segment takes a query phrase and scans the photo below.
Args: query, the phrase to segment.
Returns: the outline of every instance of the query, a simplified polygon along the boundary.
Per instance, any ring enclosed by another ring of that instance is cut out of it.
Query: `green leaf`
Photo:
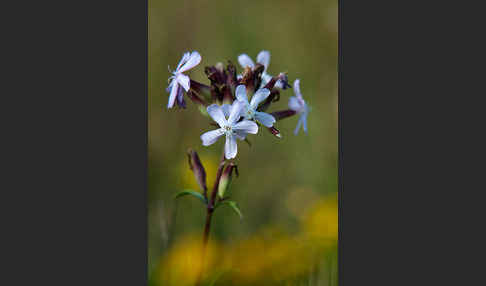
[[[238,215],[241,218],[239,219],[243,219],[243,216],[237,205],[238,204],[234,201],[221,201],[217,206],[217,207],[221,205],[226,204],[230,206]]]
[[[184,190],[174,195],[174,199],[176,199],[183,196],[189,195],[193,196],[197,198],[201,201],[206,205],[207,204],[206,200],[202,194],[198,192],[191,190]]]

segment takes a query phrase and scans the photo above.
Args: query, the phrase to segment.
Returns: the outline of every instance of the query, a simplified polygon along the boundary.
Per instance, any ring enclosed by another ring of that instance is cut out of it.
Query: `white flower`
[[[231,106],[227,105],[224,107],[214,104],[207,107],[207,111],[214,121],[217,122],[220,128],[215,130],[209,131],[201,135],[202,144],[205,146],[209,146],[216,142],[219,137],[223,135],[226,135],[225,150],[225,155],[226,159],[231,159],[235,157],[237,153],[237,146],[236,139],[243,140],[247,134],[256,134],[258,131],[258,127],[255,122],[248,120],[244,120],[237,122],[241,116],[241,112],[244,107],[244,103],[237,100],[235,100]]]
[[[182,73],[191,69],[200,63],[201,59],[200,55],[196,50],[191,53],[187,52],[184,54],[175,71],[173,71],[173,76],[170,77],[171,81],[167,90],[170,94],[168,102],[167,108],[172,108],[174,104],[177,96],[180,103],[182,101],[182,91],[181,87],[188,91],[189,91],[190,87],[190,78]]]
[[[260,112],[256,110],[259,104],[267,98],[270,94],[270,90],[263,88],[256,91],[249,103],[247,98],[246,87],[243,85],[238,85],[236,88],[235,94],[238,101],[244,102],[244,107],[241,114],[245,119],[251,120],[255,120],[259,122],[263,125],[267,127],[272,127],[276,120],[273,116],[264,112]]]
[[[307,117],[309,110],[308,106],[307,105],[303,99],[302,95],[300,91],[300,81],[301,80],[297,79],[294,82],[294,87],[293,85],[295,96],[290,96],[288,105],[290,109],[295,111],[300,114],[300,117],[295,130],[294,129],[294,134],[297,134],[299,130],[301,125],[303,125],[303,129],[307,134]]]
[[[259,63],[263,65],[264,66],[264,70],[262,74],[262,81],[260,87],[264,87],[272,78],[272,76],[267,73],[267,71],[270,61],[270,52],[268,51],[261,51],[257,56],[257,63]],[[255,65],[252,59],[246,54],[242,54],[238,56],[238,61],[242,68],[251,67],[249,68],[254,69]],[[277,80],[276,84],[275,82],[275,87],[279,88],[283,88],[284,84],[279,80]],[[241,78],[241,75],[238,76]]]

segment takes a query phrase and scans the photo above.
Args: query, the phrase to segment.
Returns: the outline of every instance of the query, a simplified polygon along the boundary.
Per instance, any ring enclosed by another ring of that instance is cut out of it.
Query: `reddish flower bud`
[[[196,93],[201,97],[207,99],[211,98],[210,97],[210,86],[200,83],[191,79],[190,82],[190,89],[194,91]]]
[[[245,85],[246,89],[252,93],[256,91],[260,85],[261,81],[261,74],[262,74],[264,70],[264,66],[260,64],[256,64],[256,65],[253,69],[247,66],[243,72],[242,78],[240,82]]]
[[[224,85],[222,88],[223,98],[223,104],[232,104],[234,97],[231,89],[228,85]]]
[[[265,67],[261,64],[257,63],[253,71],[253,77],[252,81],[253,85],[253,88],[248,90],[252,90],[255,92],[258,90],[261,84],[262,80],[262,75],[265,69]]]
[[[236,68],[231,61],[228,61],[227,70],[226,68],[227,74],[227,82],[226,80],[227,85],[231,87],[233,91],[239,83],[238,82],[237,77]]]
[[[250,67],[246,67],[243,72],[242,75],[242,77],[239,83],[245,85],[246,89],[249,90],[253,90],[253,72],[251,68]]]
[[[272,90],[274,86],[277,81],[277,78],[273,77],[272,77],[270,81],[263,87],[266,88],[270,90]]]
[[[217,63],[216,63],[215,67],[220,73],[224,73],[224,67],[223,63],[219,62]]]
[[[223,96],[220,92],[219,88],[216,86],[212,84],[210,88],[211,97],[212,99],[212,103],[216,103],[220,104],[222,102]]]
[[[187,153],[190,168],[193,172],[195,176],[197,182],[200,187],[204,192],[205,196],[206,194],[207,189],[206,180],[206,175],[205,170],[199,158],[198,153],[191,149],[189,149]]]
[[[211,84],[218,86],[220,86],[226,82],[226,75],[224,74],[224,70],[218,68],[214,66],[208,66],[210,67],[205,67],[205,72],[208,77],[209,80],[210,78]]]
[[[200,97],[194,92],[192,90],[188,92],[187,95],[196,105],[201,106],[207,106],[209,105],[205,100]]]
[[[290,117],[296,114],[296,111],[290,109],[286,109],[288,110],[279,111],[271,113],[270,114],[277,120],[279,120]]]
[[[272,133],[275,136],[279,138],[283,138],[282,137],[279,131],[279,130],[272,126],[273,127],[267,127],[267,128],[271,134]]]
[[[210,67],[205,67],[205,72],[211,82],[210,93],[211,93],[212,103],[216,103],[220,104],[223,100],[224,94],[222,89],[226,83],[226,75],[224,70],[220,65],[218,68],[215,66],[208,66]]]
[[[268,81],[266,85],[264,87],[270,90],[271,90],[275,87],[280,88],[284,90],[290,87],[291,87],[288,82],[288,78],[286,74],[285,73],[281,73],[276,77],[272,77],[270,81]],[[275,85],[278,83],[278,84],[276,87]]]

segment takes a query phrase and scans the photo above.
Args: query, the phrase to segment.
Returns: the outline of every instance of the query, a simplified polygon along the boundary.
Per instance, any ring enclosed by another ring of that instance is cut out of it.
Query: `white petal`
[[[299,111],[302,109],[302,105],[298,98],[294,96],[291,96],[289,99],[288,107],[293,110],[298,112]]]
[[[190,69],[191,69],[197,65],[201,62],[201,56],[197,51],[193,51],[190,55],[189,58],[185,64],[176,71],[180,72],[184,72]]]
[[[296,127],[294,131],[294,134],[297,135],[299,130],[302,123],[302,117],[303,119],[302,115],[299,119],[299,120]]]
[[[222,107],[216,104],[213,104],[209,106],[208,105],[207,110],[208,114],[212,117],[213,120],[217,122],[220,127],[222,127],[226,125],[227,123],[225,116],[223,112]]]
[[[236,87],[235,94],[236,98],[240,101],[247,103],[248,103],[247,95],[246,90],[246,89],[245,85],[239,85]]]
[[[237,75],[237,80],[240,80],[244,77],[240,74]]]
[[[204,146],[208,146],[211,145],[216,142],[218,138],[224,134],[224,132],[220,129],[215,130],[209,131],[201,135],[200,137]]]
[[[283,89],[284,85],[282,81],[281,80],[277,80],[277,81],[274,86],[274,87],[278,88]]]
[[[246,54],[242,54],[238,56],[238,61],[242,68],[246,68],[248,66],[253,69],[255,65],[251,58]]]
[[[264,68],[265,73],[269,65],[270,61],[270,52],[268,51],[262,51],[258,54],[257,58],[257,62],[263,65],[264,65],[265,69]]]
[[[175,102],[178,88],[179,88],[179,83],[178,85],[177,81],[173,80],[171,83],[171,87],[170,96],[169,96],[167,108],[172,108]]]
[[[261,123],[263,125],[267,127],[272,127],[276,120],[273,116],[267,113],[261,112],[256,112],[255,115],[255,119]]]
[[[221,107],[223,111],[225,118],[229,117],[231,109],[231,105],[229,104],[223,104]]]
[[[305,114],[302,114],[303,122],[303,128],[304,132],[308,133],[307,132],[307,114],[303,113]]]
[[[230,115],[227,121],[229,125],[233,125],[241,116],[241,114],[242,110],[245,105],[245,103],[238,100],[235,100],[232,105],[231,108]]]
[[[253,96],[251,100],[250,105],[252,109],[256,109],[261,102],[267,98],[270,94],[270,90],[266,89],[267,88],[264,88],[257,90],[255,94]]]
[[[226,135],[225,150],[225,155],[226,159],[231,159],[235,157],[236,157],[237,152],[237,148],[236,137],[231,135],[227,136]]]
[[[234,130],[234,135],[237,139],[242,140],[244,140],[246,137],[247,135],[248,134],[242,131]]]
[[[179,70],[182,65],[187,62],[190,57],[190,54],[191,53],[188,52],[184,53],[184,54],[177,67],[176,70]]]
[[[244,120],[242,121],[237,123],[233,125],[232,129],[239,132],[239,133],[244,132],[244,133],[257,134],[258,130],[258,126],[255,122],[248,120]]]
[[[189,91],[190,87],[190,80],[189,76],[187,76],[183,74],[177,74],[177,78],[176,76],[177,82],[187,91],[185,92]]]
[[[294,82],[293,87],[295,95],[299,98],[303,98],[302,97],[300,90],[300,79],[296,79]]]
[[[166,92],[169,93],[171,92],[172,86],[174,82],[174,80],[171,80],[167,88],[166,87]]]
[[[272,78],[272,76],[264,72],[263,74],[262,72],[262,81],[260,86],[261,86],[262,89]]]

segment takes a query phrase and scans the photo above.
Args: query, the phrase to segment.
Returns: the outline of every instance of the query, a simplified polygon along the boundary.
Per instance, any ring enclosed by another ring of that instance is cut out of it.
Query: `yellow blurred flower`
[[[322,260],[323,250],[331,249],[337,242],[337,198],[329,197],[315,203],[301,218],[301,224],[302,234],[289,235],[284,229],[272,226],[268,226],[250,237],[236,241],[228,245],[223,245],[217,242],[214,238],[209,240],[204,267],[203,281],[208,281],[222,273],[222,280],[237,281],[242,285],[279,285],[284,281],[293,281],[294,278],[308,275],[314,270],[316,266],[325,267]],[[161,285],[192,285],[195,281],[201,266],[201,234],[196,234],[178,240],[164,257],[161,264],[160,279]]]
[[[330,246],[337,243],[338,235],[338,211],[337,196],[331,196],[320,200],[311,207],[308,212],[301,217],[304,234],[310,239],[322,246]]]
[[[241,285],[280,285],[285,281],[293,281],[297,277],[305,277],[314,271],[316,267],[329,269],[328,261],[323,261],[323,255],[329,250],[335,249],[338,237],[338,213],[337,196],[331,196],[317,199],[306,207],[309,210],[300,216],[301,233],[293,234],[286,233],[286,229],[270,225],[262,229],[253,235],[226,245],[220,243],[212,237],[209,241],[206,251],[204,266],[203,284],[217,277],[221,280],[219,285],[224,285],[225,281],[236,281]],[[160,285],[168,286],[175,285],[193,285],[201,268],[201,254],[202,238],[200,232],[177,240],[163,258],[160,267]]]
[[[201,255],[202,239],[199,235],[191,235],[178,240],[170,249],[168,253],[162,258],[162,262],[160,265],[160,279],[161,285],[174,285],[181,286],[194,284],[198,274],[202,265]],[[210,269],[214,269],[218,256],[222,253],[218,244],[212,240],[210,240],[207,245],[205,258],[204,261],[204,272],[203,279],[211,272]],[[218,267],[221,264],[217,263]]]
[[[251,284],[266,282],[262,285],[268,285],[294,277],[306,273],[313,265],[313,257],[311,249],[307,249],[305,245],[294,238],[274,228],[270,228],[262,231],[254,236],[239,242],[228,251],[230,257],[226,260],[231,262],[229,267],[231,276],[233,281],[239,281]]]

